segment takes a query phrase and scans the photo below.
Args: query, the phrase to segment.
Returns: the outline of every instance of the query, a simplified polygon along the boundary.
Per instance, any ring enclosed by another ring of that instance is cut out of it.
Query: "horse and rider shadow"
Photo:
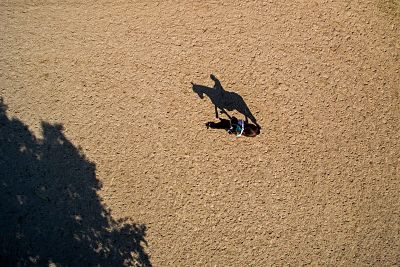
[[[218,123],[214,122],[210,122],[206,123],[207,128],[219,129],[223,129],[227,130],[230,134],[229,129],[232,128],[232,122],[240,121],[236,117],[228,115],[227,111],[233,111],[235,110],[245,116],[245,120],[243,122],[243,127],[242,134],[245,136],[250,136],[252,137],[260,134],[261,126],[257,122],[256,118],[251,112],[248,106],[244,100],[238,93],[226,91],[222,86],[221,83],[215,76],[211,74],[210,77],[214,82],[214,86],[213,88],[205,86],[192,83],[192,89],[202,100],[206,94],[215,106],[215,113],[216,117],[220,120]],[[226,114],[229,120],[219,118],[219,114],[218,110],[219,109],[221,114]],[[249,118],[250,120],[252,123],[249,122]]]

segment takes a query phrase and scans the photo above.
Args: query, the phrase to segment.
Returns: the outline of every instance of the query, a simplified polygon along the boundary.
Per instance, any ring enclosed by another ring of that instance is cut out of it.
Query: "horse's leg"
[[[218,109],[217,111],[217,107],[215,104],[215,110],[216,118],[219,118]]]

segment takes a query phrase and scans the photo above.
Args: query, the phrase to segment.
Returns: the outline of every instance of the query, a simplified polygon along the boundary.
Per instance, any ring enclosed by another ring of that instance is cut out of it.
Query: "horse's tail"
[[[257,123],[255,123],[257,128],[256,133],[257,131],[257,135],[259,135],[261,131],[261,126]]]

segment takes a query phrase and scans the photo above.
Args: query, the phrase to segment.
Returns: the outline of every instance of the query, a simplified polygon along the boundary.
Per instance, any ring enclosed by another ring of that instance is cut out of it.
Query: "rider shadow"
[[[257,127],[261,128],[254,116],[251,112],[248,106],[240,95],[234,92],[225,91],[220,82],[215,76],[211,74],[210,77],[215,83],[213,88],[205,86],[192,83],[192,88],[195,93],[202,99],[204,98],[204,94],[208,96],[215,107],[216,118],[219,118],[218,113],[218,109],[220,109],[222,113],[226,113],[226,110],[231,111],[235,110],[245,116],[246,122],[249,118]]]

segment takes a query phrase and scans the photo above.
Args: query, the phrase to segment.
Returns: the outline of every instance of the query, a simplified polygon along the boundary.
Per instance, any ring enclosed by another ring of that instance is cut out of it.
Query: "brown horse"
[[[231,129],[232,124],[232,120],[237,119],[234,117],[229,116],[226,112],[222,111],[220,112],[223,113],[227,115],[229,119],[230,120],[219,118],[217,115],[217,118],[221,121],[217,122],[207,122],[206,124],[207,130],[208,128],[217,129],[223,129],[231,133],[229,130]],[[254,137],[260,134],[260,132],[261,126],[250,123],[246,120],[245,122],[244,120],[244,127],[243,131],[241,135],[248,137]]]

